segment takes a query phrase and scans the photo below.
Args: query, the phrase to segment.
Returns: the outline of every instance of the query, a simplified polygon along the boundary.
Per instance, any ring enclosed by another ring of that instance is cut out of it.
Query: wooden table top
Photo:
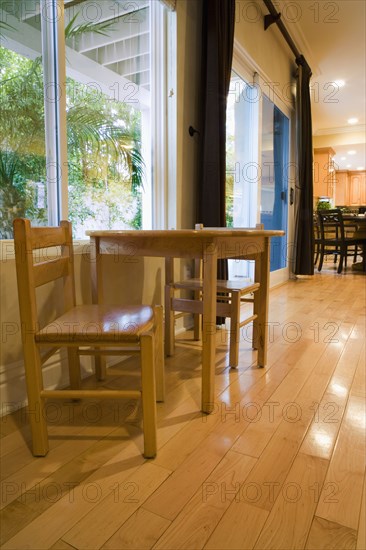
[[[208,229],[197,230],[189,229],[181,229],[177,230],[173,229],[169,230],[94,230],[86,231],[86,235],[92,237],[114,237],[133,236],[137,238],[149,237],[180,238],[184,238],[188,237],[193,238],[200,238],[231,237],[238,236],[242,237],[251,236],[265,237],[284,236],[285,232],[282,230],[265,230],[253,228],[254,229],[226,228],[219,228],[214,230]]]

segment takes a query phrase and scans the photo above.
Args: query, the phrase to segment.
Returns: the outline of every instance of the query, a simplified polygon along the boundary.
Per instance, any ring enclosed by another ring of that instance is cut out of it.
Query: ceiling
[[[312,70],[313,75],[311,84],[313,128],[314,137],[323,136],[322,143],[326,142],[325,136],[329,136],[329,145],[336,151],[335,161],[339,168],[355,170],[362,166],[366,168],[365,134],[366,60],[366,0],[339,0],[332,2],[325,0],[298,0],[294,2],[288,0],[276,3],[278,11],[282,12],[282,19],[300,51],[304,55]],[[358,122],[351,126],[347,121],[351,118],[357,118]],[[337,86],[337,80],[344,80],[344,86]],[[332,143],[333,135],[338,135],[338,139]],[[349,155],[347,151],[356,151],[356,154]]]

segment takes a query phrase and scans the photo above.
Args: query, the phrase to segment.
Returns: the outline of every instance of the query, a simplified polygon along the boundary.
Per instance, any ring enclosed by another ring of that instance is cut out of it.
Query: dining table
[[[256,333],[256,338],[258,353],[258,367],[265,367],[267,362],[268,330],[268,313],[270,270],[270,242],[272,237],[284,236],[284,231],[280,230],[216,228],[218,229],[194,230],[190,229],[168,230],[97,230],[87,231],[90,241],[92,296],[93,303],[103,303],[102,257],[106,254],[122,256],[149,257],[199,259],[204,262],[203,289],[202,352],[201,411],[209,414],[214,410],[215,390],[216,317],[217,260],[222,259],[236,259],[255,260],[255,280],[260,286],[254,297],[254,311],[257,315],[253,329]],[[166,261],[165,285],[173,281],[172,262]]]
[[[366,215],[364,214],[353,215],[349,214],[344,214],[342,215],[345,227],[352,227],[353,231],[353,236],[362,239],[366,239]],[[359,271],[366,272],[366,265],[364,261],[360,261],[352,264],[352,271]],[[362,253],[364,257],[366,245],[364,243]]]

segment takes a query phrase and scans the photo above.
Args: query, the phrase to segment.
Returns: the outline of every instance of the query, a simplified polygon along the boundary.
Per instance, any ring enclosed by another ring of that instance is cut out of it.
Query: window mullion
[[[66,59],[64,13],[64,0],[56,0],[57,4],[57,18],[56,22],[57,26],[56,33],[56,58],[57,84],[59,92],[59,97],[57,103],[58,130],[57,139],[58,156],[60,169],[59,176],[59,203],[61,219],[68,219],[68,162],[67,139],[66,101]]]
[[[47,196],[48,206],[48,224],[57,225],[62,217],[67,217],[67,163],[66,120],[65,65],[64,59],[65,53],[62,47],[64,43],[63,16],[63,2],[59,0],[42,0],[41,4],[42,24],[42,51],[44,82],[45,137],[46,153]]]

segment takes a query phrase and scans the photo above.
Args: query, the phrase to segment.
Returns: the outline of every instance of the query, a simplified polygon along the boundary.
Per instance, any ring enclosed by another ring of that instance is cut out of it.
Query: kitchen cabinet
[[[335,185],[334,204],[338,206],[343,206],[349,204],[349,178],[348,171],[335,171]]]
[[[335,205],[340,206],[348,206],[356,208],[360,206],[366,206],[366,171],[335,171]]]
[[[335,172],[333,159],[335,155],[335,151],[329,147],[324,148],[314,148],[313,165],[313,192],[314,198],[325,197],[334,198],[335,188]]]
[[[350,172],[349,193],[349,206],[355,206],[366,205],[366,172]]]

